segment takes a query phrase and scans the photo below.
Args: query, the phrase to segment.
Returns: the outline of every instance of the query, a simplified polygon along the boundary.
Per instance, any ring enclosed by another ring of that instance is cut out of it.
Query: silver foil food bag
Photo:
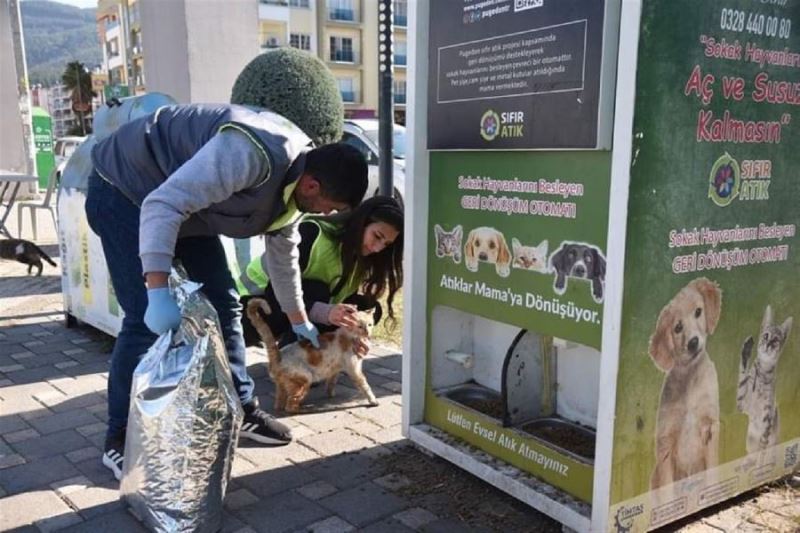
[[[175,334],[168,332],[159,337],[137,366],[133,378],[122,481],[120,487],[121,497],[150,529],[160,532],[215,532],[222,527],[223,501],[229,479],[243,413],[233,381],[216,311],[199,289],[201,285],[188,281],[173,269],[169,283],[183,314],[181,326]]]

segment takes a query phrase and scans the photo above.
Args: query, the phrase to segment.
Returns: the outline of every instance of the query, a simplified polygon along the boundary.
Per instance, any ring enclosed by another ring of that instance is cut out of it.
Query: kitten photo
[[[547,264],[548,242],[547,240],[542,241],[538,246],[523,246],[516,238],[512,238],[512,242],[513,260],[512,264],[513,268],[523,269],[543,273],[548,272]]]
[[[457,265],[461,262],[461,247],[463,232],[461,224],[456,226],[449,232],[445,231],[439,224],[434,225],[436,244],[436,255],[438,258],[451,257]]]
[[[793,318],[789,317],[780,325],[775,324],[771,307],[768,304],[763,317],[755,360],[748,369],[748,363],[755,343],[752,337],[748,337],[743,345],[740,362],[737,401],[737,409],[749,417],[746,445],[747,452],[751,453],[766,449],[778,443],[779,425],[775,386],[777,374],[777,364],[791,330]]]
[[[37,267],[37,276],[41,276],[43,267],[42,258],[53,266],[57,266],[55,262],[39,247],[35,243],[20,239],[5,239],[0,241],[0,259],[13,260],[28,265],[28,274],[31,274],[33,266]]]

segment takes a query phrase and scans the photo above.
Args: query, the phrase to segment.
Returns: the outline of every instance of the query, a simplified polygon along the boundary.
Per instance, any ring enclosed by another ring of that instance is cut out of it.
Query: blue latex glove
[[[181,316],[180,309],[170,293],[167,287],[148,289],[148,305],[144,317],[144,321],[147,327],[154,333],[160,335],[169,330],[177,330],[181,321]]]
[[[303,338],[309,340],[314,347],[319,348],[320,346],[318,337],[319,333],[316,327],[310,322],[307,321],[301,324],[293,324],[292,327],[293,332],[297,335],[298,339]]]

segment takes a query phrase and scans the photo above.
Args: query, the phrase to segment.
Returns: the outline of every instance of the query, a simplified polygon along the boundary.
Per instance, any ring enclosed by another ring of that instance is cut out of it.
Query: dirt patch
[[[410,501],[412,505],[422,507],[442,518],[461,522],[479,530],[509,533],[524,532],[561,532],[561,527],[558,523],[475,477],[468,475],[461,469],[442,459],[428,456],[408,445],[398,448],[396,452],[377,461],[376,467],[384,476],[391,473],[406,477],[410,483],[395,491]]]
[[[550,426],[540,425],[530,425],[522,426],[521,430],[533,435],[582,457],[593,459],[595,454],[595,439],[590,435],[578,428],[565,424],[559,424]]]

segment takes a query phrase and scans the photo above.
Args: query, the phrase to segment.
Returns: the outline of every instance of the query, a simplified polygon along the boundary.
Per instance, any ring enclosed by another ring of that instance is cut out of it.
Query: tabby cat
[[[461,254],[463,230],[461,225],[457,225],[449,232],[445,231],[440,225],[436,224],[434,228],[436,241],[436,255],[438,258],[451,257],[457,265],[461,262]]]
[[[748,415],[749,419],[746,444],[747,453],[751,453],[768,448],[777,444],[779,425],[775,387],[777,364],[791,330],[793,318],[789,316],[781,326],[774,326],[772,308],[768,305],[764,313],[755,361],[747,368],[754,343],[753,337],[748,337],[743,345],[740,362],[737,404],[739,411]]]
[[[13,260],[28,265],[28,274],[30,274],[34,266],[38,268],[37,276],[41,276],[43,267],[42,258],[53,266],[57,266],[55,262],[40,248],[36,244],[32,242],[20,239],[5,239],[0,241],[0,259]]]

